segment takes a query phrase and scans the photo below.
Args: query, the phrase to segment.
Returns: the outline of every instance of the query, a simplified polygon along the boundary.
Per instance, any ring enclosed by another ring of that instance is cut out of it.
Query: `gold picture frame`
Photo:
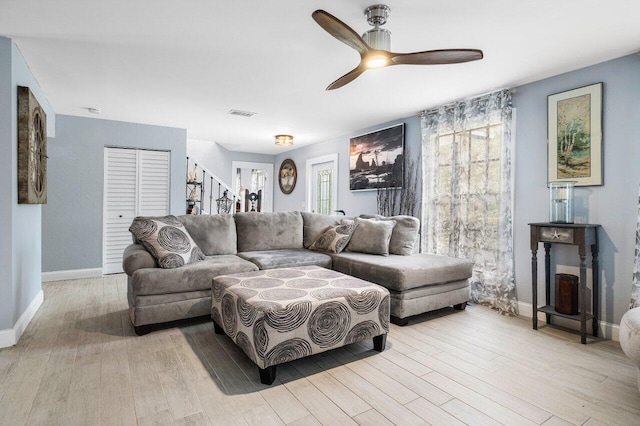
[[[602,94],[603,84],[602,82],[548,96],[548,182],[559,181],[575,181],[577,186],[594,186],[603,185],[602,113]]]

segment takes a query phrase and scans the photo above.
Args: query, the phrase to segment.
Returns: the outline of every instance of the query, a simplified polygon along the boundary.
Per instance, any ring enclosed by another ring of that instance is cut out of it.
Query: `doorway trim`
[[[338,153],[335,153],[309,159],[306,162],[306,174],[305,178],[306,196],[306,211],[311,212],[313,207],[312,192],[312,169],[315,164],[319,164],[331,161],[333,161],[333,174],[334,178],[332,184],[332,205],[334,209],[337,209],[338,193]]]
[[[265,204],[263,210],[268,212],[273,211],[273,199],[274,177],[273,179],[274,171],[274,164],[272,163],[249,162],[239,161],[232,161],[231,186],[235,192],[236,172],[237,168],[245,169],[246,168],[267,170],[267,180],[264,197]]]

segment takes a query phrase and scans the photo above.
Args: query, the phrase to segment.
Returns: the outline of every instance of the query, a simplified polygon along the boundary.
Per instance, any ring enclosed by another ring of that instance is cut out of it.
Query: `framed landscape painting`
[[[548,182],[557,181],[575,181],[577,186],[594,186],[603,184],[602,121],[602,82],[591,85],[548,96]]]
[[[350,139],[350,189],[354,191],[369,190],[375,190],[379,188],[401,188],[403,183],[404,153],[404,123],[356,137]]]

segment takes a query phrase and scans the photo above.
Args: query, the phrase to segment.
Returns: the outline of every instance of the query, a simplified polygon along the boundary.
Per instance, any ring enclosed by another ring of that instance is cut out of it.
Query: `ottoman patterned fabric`
[[[316,266],[298,267],[258,271],[219,276],[213,279],[211,317],[235,342],[258,367],[265,368],[349,344],[373,338],[387,333],[389,329],[390,296],[387,289],[369,282]]]

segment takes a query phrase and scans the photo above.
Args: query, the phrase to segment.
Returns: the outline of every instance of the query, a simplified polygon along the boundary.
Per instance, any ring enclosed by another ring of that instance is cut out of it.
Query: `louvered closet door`
[[[163,151],[148,151],[138,150],[138,167],[139,171],[138,182],[138,216],[160,216],[168,214],[169,210],[169,190],[170,184],[169,180],[170,160],[169,152]]]
[[[103,252],[103,273],[107,274],[123,272],[122,265],[122,257],[124,249],[133,241],[128,229],[135,217],[140,215],[151,216],[159,216],[169,214],[169,190],[170,152],[114,148],[105,148],[104,213]]]

